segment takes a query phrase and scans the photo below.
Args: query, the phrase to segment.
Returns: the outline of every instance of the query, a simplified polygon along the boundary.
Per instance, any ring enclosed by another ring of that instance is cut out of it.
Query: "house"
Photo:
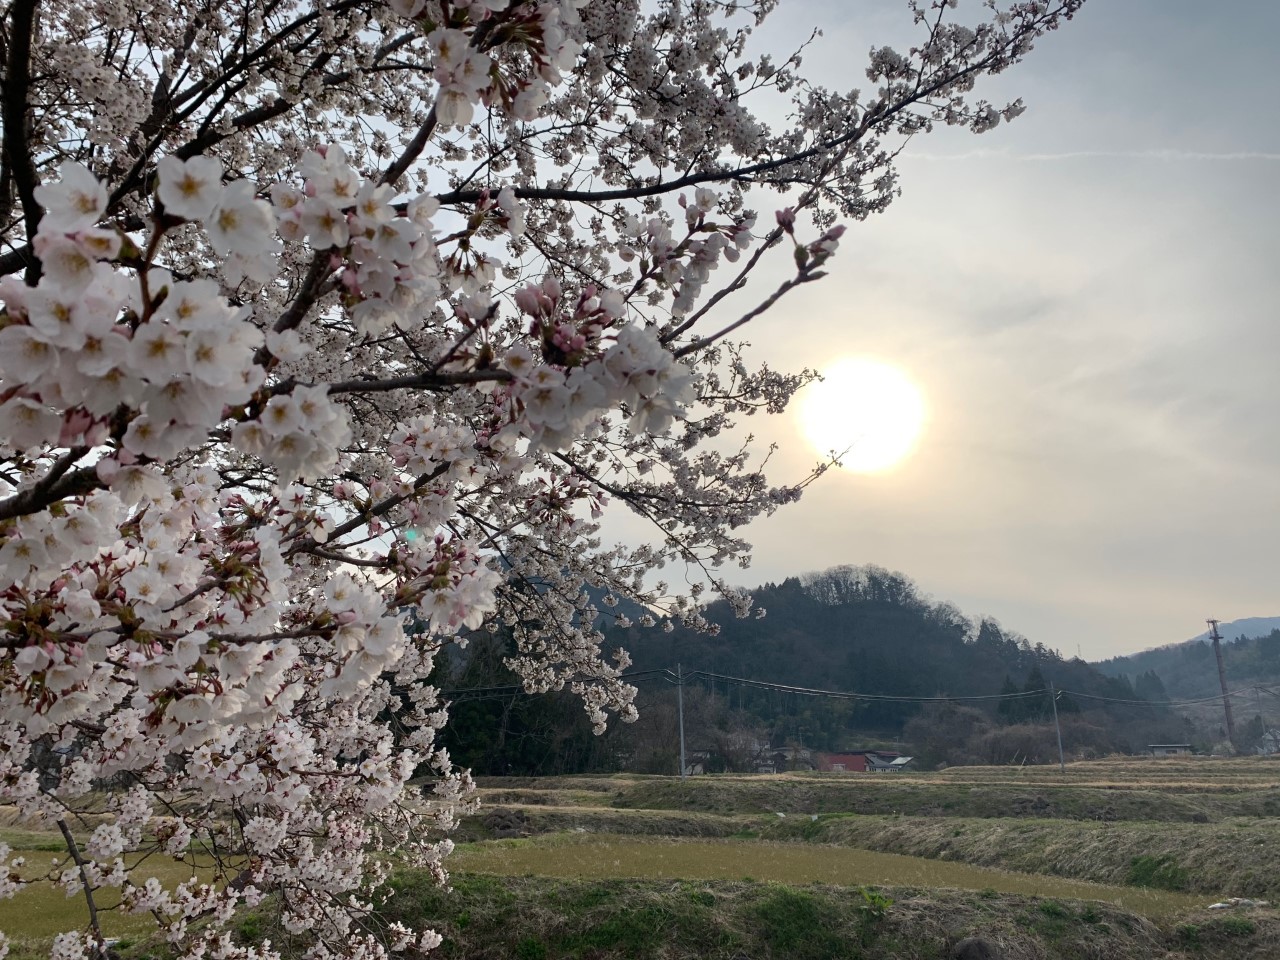
[[[913,758],[903,758],[897,752],[871,749],[861,749],[831,753],[817,754],[817,770],[832,772],[900,772]],[[903,761],[895,767],[894,763],[899,760]]]
[[[769,774],[800,770],[817,770],[813,753],[806,747],[793,745],[773,746],[766,740],[742,736],[724,738],[715,745],[690,750],[686,757],[685,776],[701,775],[711,772],[749,772]]]
[[[1193,754],[1193,747],[1189,744],[1152,744],[1147,746],[1154,757],[1188,756]]]
[[[796,746],[771,747],[759,754],[756,759],[756,773],[778,773],[787,771],[816,769],[812,753],[808,748]]]
[[[868,757],[867,771],[874,773],[900,773],[913,761],[914,757],[904,756],[899,756],[886,762],[878,757]]]
[[[1280,754],[1280,731],[1272,730],[1267,730],[1262,736],[1259,744],[1257,748],[1257,754],[1264,756],[1271,756]]]

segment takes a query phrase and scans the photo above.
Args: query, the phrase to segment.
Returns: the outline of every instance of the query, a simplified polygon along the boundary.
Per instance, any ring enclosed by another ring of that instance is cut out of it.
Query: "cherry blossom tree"
[[[0,298],[0,801],[64,837],[68,856],[47,875],[0,846],[0,898],[52,879],[85,904],[85,924],[56,938],[55,960],[101,955],[107,911],[152,915],[177,956],[225,959],[279,955],[228,933],[235,912],[270,901],[286,931],[307,933],[314,957],[371,957],[435,946],[437,934],[378,924],[376,907],[391,869],[426,868],[443,880],[449,828],[471,807],[469,779],[435,743],[448,707],[429,680],[436,654],[478,628],[510,628],[520,651],[511,662],[530,692],[572,687],[596,724],[633,715],[625,652],[602,650],[601,615],[620,597],[653,611],[645,622],[699,625],[703,585],[750,609],[719,572],[750,557],[737,528],[797,498],[814,473],[777,486],[735,428],[755,411],[778,412],[811,376],[747,364],[738,332],[794,289],[823,277],[846,223],[885,209],[898,190],[893,158],[906,141],[942,122],[985,132],[1022,109],[974,98],[975,83],[1016,63],[1083,0],[991,1],[980,25],[955,23],[954,1],[908,3],[919,37],[911,50],[872,49],[864,89],[838,93],[805,81],[797,54],[775,62],[756,37],[779,0],[11,0],[3,7]],[[599,524],[606,508],[631,511],[653,527],[649,544],[608,544]],[[656,577],[665,565],[694,569],[696,586],[683,598]],[[750,282],[773,250],[791,274],[769,290]],[[151,869],[163,857],[189,866],[183,883],[160,883]]]

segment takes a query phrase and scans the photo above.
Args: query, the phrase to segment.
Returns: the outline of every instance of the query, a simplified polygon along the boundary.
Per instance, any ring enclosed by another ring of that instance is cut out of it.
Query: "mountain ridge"
[[[1147,677],[1146,684],[1152,686],[1150,677],[1156,677],[1169,698],[1211,697],[1220,692],[1217,664],[1207,631],[1188,640],[1095,662],[1093,666],[1108,676],[1125,679],[1139,687],[1141,678]],[[1280,617],[1252,617],[1219,623],[1224,668],[1229,689],[1238,690],[1280,683]],[[1280,704],[1276,705],[1275,713],[1280,714]]]

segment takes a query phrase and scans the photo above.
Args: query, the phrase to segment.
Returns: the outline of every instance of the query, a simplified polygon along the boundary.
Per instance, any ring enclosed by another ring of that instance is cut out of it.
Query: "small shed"
[[[1188,756],[1193,754],[1193,747],[1189,744],[1149,744],[1148,748],[1154,757]]]

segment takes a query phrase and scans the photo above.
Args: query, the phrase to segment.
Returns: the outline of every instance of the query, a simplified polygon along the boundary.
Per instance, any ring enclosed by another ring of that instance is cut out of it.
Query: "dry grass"
[[[1134,864],[1144,858],[1164,865],[1157,883],[1167,888],[1194,891],[1215,896],[1280,898],[1280,863],[1274,855],[1280,848],[1280,823],[1254,820],[1236,820],[1215,824],[1169,824],[1144,822],[1096,823],[1032,820],[829,817],[813,821],[763,823],[762,837],[796,838],[937,859],[1120,885],[1138,880]]]
[[[1148,857],[1165,862],[1163,885],[1211,895],[1280,898],[1280,861],[1272,855],[1280,846],[1280,824],[1266,820],[1231,820],[1213,824],[1065,821],[1061,820],[824,815],[813,821],[808,817],[788,817],[530,806],[506,808],[500,816],[491,811],[464,826],[463,839],[486,839],[494,834],[484,828],[487,817],[504,824],[519,823],[521,833],[528,836],[558,832],[574,835],[614,834],[645,837],[770,839],[835,845],[1111,884],[1131,882],[1135,858]],[[1167,882],[1182,875],[1184,882]]]
[[[845,775],[828,778],[808,777],[701,777],[683,781],[673,778],[655,779],[622,787],[613,794],[613,805],[624,808],[690,810],[722,814],[780,812],[790,814],[853,813],[919,816],[1022,817],[1091,820],[1154,820],[1180,822],[1202,822],[1232,817],[1280,816],[1280,790],[1252,789],[1177,792],[1136,786],[1124,789],[1038,782],[988,784],[940,781],[902,775]]]
[[[404,878],[387,914],[413,925],[432,924],[447,937],[440,956],[460,960],[739,960],[940,960],[964,937],[979,936],[997,946],[1004,960],[1173,960],[1184,948],[1201,960],[1249,960],[1277,955],[1266,951],[1280,941],[1280,917],[1268,910],[1233,919],[1198,913],[1181,922],[1160,925],[1105,904],[1015,895],[1000,896],[900,887],[857,888],[817,885],[800,887],[733,881],[667,881],[570,880],[459,875],[447,896],[416,878]],[[1192,939],[1182,931],[1195,927]]]
[[[1064,774],[1055,766],[1019,767],[956,767],[937,772],[888,775],[809,773],[704,776],[684,781],[670,777],[640,776],[525,778],[482,778],[481,798],[493,803],[599,806],[605,803],[624,808],[697,811],[723,815],[776,812],[793,813],[849,812],[934,816],[1029,817],[1089,820],[1150,820],[1198,822],[1228,818],[1280,816],[1280,761],[1269,758],[1125,758],[1068,764]]]
[[[992,767],[953,767],[920,776],[930,782],[983,784],[1024,783],[1096,787],[1106,789],[1154,789],[1178,792],[1222,792],[1258,790],[1280,790],[1280,758],[1262,757],[1213,758],[1207,757],[1154,758],[1148,757],[1115,757],[1099,760],[1068,764],[1064,774],[1056,765]]]

